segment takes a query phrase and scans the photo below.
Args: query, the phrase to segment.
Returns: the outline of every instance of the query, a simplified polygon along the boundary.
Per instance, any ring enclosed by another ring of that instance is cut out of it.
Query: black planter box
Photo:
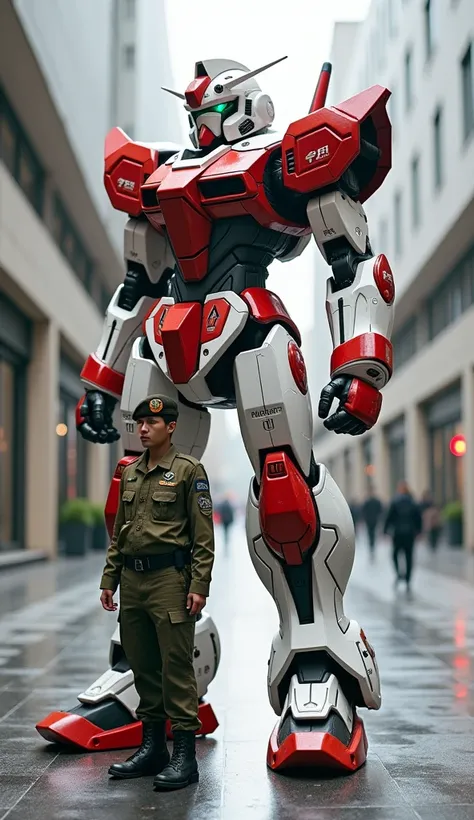
[[[97,551],[105,552],[107,545],[107,534],[106,529],[104,524],[100,524],[94,526],[92,530],[92,550]]]
[[[447,521],[447,538],[449,546],[454,547],[463,547],[463,523],[462,519],[452,519]]]
[[[63,554],[70,556],[83,556],[89,551],[91,544],[92,529],[88,525],[78,522],[67,522],[60,525],[60,539],[63,544]]]

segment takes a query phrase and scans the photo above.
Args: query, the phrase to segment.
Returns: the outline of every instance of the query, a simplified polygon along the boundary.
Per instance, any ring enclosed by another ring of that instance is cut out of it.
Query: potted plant
[[[59,519],[60,521],[60,539],[63,543],[64,554],[72,556],[84,555],[90,546],[93,525],[94,521],[91,509],[91,504],[87,499],[81,498],[75,498],[67,501],[61,506]]]
[[[448,543],[450,546],[459,547],[463,545],[463,509],[462,504],[459,500],[448,503],[443,510],[443,517],[446,523],[446,527]]]
[[[104,508],[102,504],[93,503],[95,504],[91,504],[91,512],[93,520],[92,539],[92,550],[105,552],[107,544],[107,533],[105,525]]]

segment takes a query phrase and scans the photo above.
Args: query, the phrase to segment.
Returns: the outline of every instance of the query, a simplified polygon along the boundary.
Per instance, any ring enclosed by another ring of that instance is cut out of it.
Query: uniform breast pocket
[[[135,495],[135,491],[129,490],[125,490],[122,495],[122,499],[124,511],[125,521],[130,522],[133,516],[132,509],[133,511],[133,503]]]
[[[152,494],[152,517],[154,521],[164,521],[171,520],[175,517],[176,507],[177,493],[173,491],[163,490],[161,491],[157,491]]]

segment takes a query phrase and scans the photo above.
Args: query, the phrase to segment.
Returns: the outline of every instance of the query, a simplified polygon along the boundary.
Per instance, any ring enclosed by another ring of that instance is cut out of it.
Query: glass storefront
[[[441,507],[452,501],[463,499],[463,482],[464,458],[453,455],[450,450],[450,443],[453,437],[463,433],[463,426],[461,420],[461,387],[457,385],[427,404],[425,408],[426,421],[429,435],[430,469],[430,488],[436,503]]]
[[[0,550],[5,551],[24,547],[25,479],[26,411],[26,370],[30,348],[30,322],[12,303],[0,294]]]
[[[398,419],[386,427],[385,432],[387,440],[390,469],[390,494],[392,498],[396,493],[398,483],[406,478],[405,471],[405,426],[404,417]]]
[[[59,438],[58,457],[58,497],[59,509],[64,502],[80,497],[87,497],[87,444],[76,430],[75,412],[77,403],[84,392],[84,388],[79,378],[81,368],[62,355],[60,365],[60,383],[56,432]]]

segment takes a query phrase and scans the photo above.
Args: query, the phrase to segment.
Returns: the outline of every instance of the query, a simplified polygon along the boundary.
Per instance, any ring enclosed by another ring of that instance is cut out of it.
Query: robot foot
[[[52,712],[36,725],[36,729],[45,740],[88,751],[101,751],[139,747],[142,740],[142,723],[134,719],[128,710],[117,699],[109,699],[93,705],[81,704],[67,712],[63,711]],[[219,724],[212,707],[208,702],[200,701],[198,715],[202,725],[197,735],[212,734]],[[167,738],[172,738],[171,726],[167,723]]]
[[[350,736],[345,724],[339,716],[333,713],[325,721],[309,720],[294,720],[290,714],[277,724],[269,740],[267,756],[267,766],[276,771],[289,770],[303,767],[318,770],[335,770],[344,773],[352,773],[361,767],[366,761],[368,743],[362,720],[354,712],[354,719]]]

